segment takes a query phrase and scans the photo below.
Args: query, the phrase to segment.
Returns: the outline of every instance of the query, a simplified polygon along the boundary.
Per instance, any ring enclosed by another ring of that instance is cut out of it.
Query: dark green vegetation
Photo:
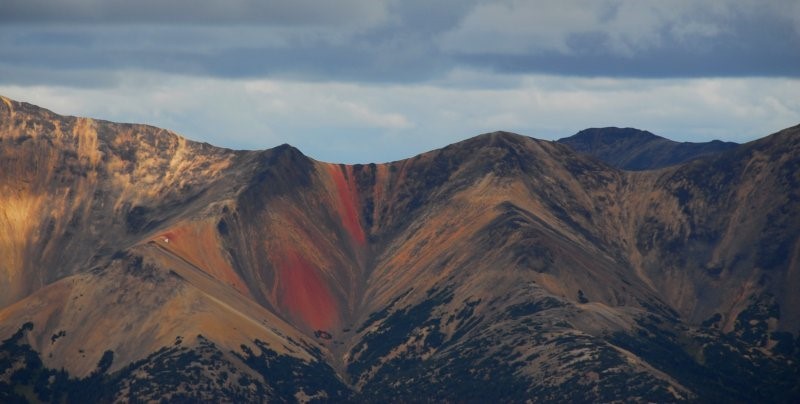
[[[228,355],[218,349],[214,343],[201,336],[197,336],[198,344],[192,348],[183,347],[181,338],[173,346],[165,347],[143,359],[132,363],[119,370],[109,373],[114,355],[112,351],[105,352],[93,372],[87,378],[73,378],[65,370],[46,369],[37,353],[23,342],[26,333],[34,329],[34,323],[26,323],[15,334],[0,345],[0,403],[50,402],[89,403],[122,400],[174,402],[259,402],[264,400],[294,403],[297,399],[296,393],[302,390],[311,401],[343,401],[352,394],[328,365],[318,360],[308,363],[283,355],[279,355],[258,339],[252,343],[261,353],[256,355],[250,347],[242,345],[242,352],[232,352]],[[244,369],[233,362],[237,360],[247,365]]]
[[[633,353],[674,378],[697,394],[701,402],[797,402],[800,396],[800,338],[794,338],[788,333],[766,333],[765,328],[759,325],[768,315],[760,304],[755,303],[737,317],[737,330],[730,333],[723,333],[711,328],[691,328],[664,321],[655,316],[642,317],[638,322],[637,334],[616,333],[609,338],[612,343]],[[770,349],[764,350],[768,339],[778,342]]]
[[[29,345],[22,343],[26,333],[34,330],[34,324],[29,322],[22,325],[14,335],[0,344],[0,402],[6,403],[47,402],[62,402],[77,403],[96,402],[113,397],[117,390],[116,385],[104,374],[113,361],[113,352],[108,351],[103,356],[95,371],[83,379],[75,379],[70,377],[66,371],[45,368],[38,354],[31,349]]]
[[[341,401],[349,396],[349,391],[342,381],[337,378],[334,370],[319,357],[313,363],[308,363],[283,355],[278,354],[262,341],[255,340],[254,344],[261,353],[256,355],[253,350],[244,345],[241,347],[243,354],[233,353],[252,369],[262,376],[272,391],[268,396],[281,401],[294,401],[296,392],[302,392],[308,397],[321,401]],[[255,380],[254,384],[259,397],[265,397],[263,386]]]
[[[622,396],[634,401],[669,402],[687,400],[703,402],[796,402],[800,397],[800,340],[789,333],[767,333],[763,322],[778,315],[777,307],[755,302],[737,318],[735,331],[723,334],[711,326],[691,327],[682,325],[673,318],[650,314],[639,317],[635,330],[593,336],[575,332],[567,321],[552,323],[552,318],[569,317],[569,305],[552,298],[537,299],[510,307],[506,318],[493,321],[497,326],[510,321],[517,325],[507,328],[498,326],[488,330],[474,327],[484,319],[473,314],[474,304],[468,304],[447,320],[437,314],[453,297],[447,290],[431,289],[428,300],[417,306],[397,309],[367,323],[381,322],[381,326],[368,333],[354,350],[358,354],[347,370],[356,381],[372,366],[380,366],[355,397],[357,401],[419,401],[422,396],[429,402],[522,402],[533,396],[542,401],[569,402],[615,401]],[[690,389],[691,393],[672,390],[665,381],[631,368],[620,348],[635,355]],[[544,379],[533,380],[526,376],[525,368],[536,362],[544,368]],[[395,347],[408,340],[413,341],[413,348],[386,361],[387,354]],[[457,320],[457,332],[450,337],[440,333],[440,327]],[[771,349],[766,349],[768,339],[776,342]]]
[[[586,401],[609,400],[622,396],[662,402],[676,399],[667,390],[668,385],[645,374],[634,374],[626,367],[623,357],[602,339],[571,332],[567,325],[550,324],[546,316],[537,318],[537,313],[561,309],[564,304],[549,298],[513,307],[506,318],[495,322],[501,324],[505,322],[518,324],[510,328],[499,327],[488,330],[477,327],[484,319],[473,310],[482,301],[478,300],[467,303],[446,320],[436,315],[454,296],[446,289],[432,289],[428,294],[429,298],[417,306],[398,309],[381,322],[381,327],[369,333],[353,351],[359,353],[347,370],[353,378],[363,377],[364,370],[382,363],[378,371],[364,384],[354,401],[437,402],[522,402],[532,397],[545,401]],[[533,381],[524,371],[533,361],[544,358],[547,378]],[[381,361],[392,348],[410,339],[414,348],[387,361]],[[440,328],[454,322],[457,330],[451,337],[441,333]],[[581,371],[578,375],[573,372],[572,366],[579,366]],[[591,355],[584,355],[581,351],[592,351]]]
[[[105,402],[121,399],[152,400],[167,402],[256,402],[266,399],[293,403],[299,390],[313,401],[373,402],[378,401],[408,402],[412,401],[449,402],[523,401],[531,396],[547,401],[604,401],[623,396],[658,402],[675,401],[667,385],[647,374],[631,372],[624,358],[609,342],[641,354],[655,365],[685,377],[692,385],[705,386],[711,394],[703,397],[717,399],[723,390],[707,383],[724,374],[724,386],[748,386],[745,381],[766,383],[764,375],[753,371],[741,357],[742,352],[711,344],[705,350],[708,362],[705,367],[696,363],[670,334],[643,320],[641,333],[650,333],[643,344],[640,335],[612,335],[608,340],[572,332],[566,323],[555,326],[536,314],[563,308],[563,304],[549,299],[513,309],[504,321],[519,323],[511,329],[481,330],[474,326],[482,319],[474,317],[473,310],[481,301],[469,302],[445,322],[455,322],[459,331],[450,338],[439,332],[439,327],[446,321],[433,314],[452,300],[452,291],[431,289],[428,300],[417,306],[397,309],[381,321],[381,327],[367,335],[358,351],[360,359],[348,368],[348,373],[356,379],[367,366],[375,365],[394,346],[408,338],[416,340],[415,349],[386,362],[359,391],[347,387],[329,366],[319,361],[308,363],[278,354],[262,341],[254,341],[253,348],[244,345],[229,357],[201,335],[195,348],[183,348],[181,340],[115,372],[107,372],[113,361],[113,352],[106,351],[92,374],[84,379],[71,378],[66,372],[45,368],[37,354],[23,341],[26,333],[34,329],[32,322],[25,324],[0,346],[0,401],[5,403],[46,401],[74,403]],[[524,375],[523,369],[542,355],[549,356],[545,364],[547,379],[537,382]],[[779,390],[780,395],[768,395],[798,376],[795,368],[791,374],[769,373],[770,377],[779,377],[782,384],[766,392],[766,397],[793,398],[799,393],[794,389]],[[764,370],[784,370],[762,357]],[[564,377],[572,366],[580,366],[581,374]],[[250,371],[243,371],[230,361],[240,359]],[[418,357],[423,352],[440,352],[428,359]],[[703,341],[704,334],[698,334],[697,341]],[[662,321],[651,316],[651,323]],[[792,347],[792,356],[800,351]],[[731,343],[741,343],[731,336]]]

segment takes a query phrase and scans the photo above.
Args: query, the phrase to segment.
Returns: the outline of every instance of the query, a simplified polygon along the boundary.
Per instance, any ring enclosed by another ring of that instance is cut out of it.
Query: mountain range
[[[484,402],[489,401],[660,401],[790,402],[800,400],[800,134],[799,125],[748,143],[676,143],[635,129],[590,129],[554,143],[502,131],[485,134],[404,160],[386,163],[346,165],[316,161],[288,145],[260,151],[231,150],[189,140],[172,132],[150,126],[62,116],[32,105],[0,98],[0,402],[214,401]]]

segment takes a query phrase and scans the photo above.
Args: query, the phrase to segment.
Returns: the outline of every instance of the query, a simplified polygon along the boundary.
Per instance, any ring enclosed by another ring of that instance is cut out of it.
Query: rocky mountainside
[[[346,165],[318,162],[287,145],[264,151],[233,151],[191,141],[159,128],[70,117],[2,98],[0,116],[0,401],[126,401],[130,400],[281,401],[608,401],[795,401],[800,399],[800,296],[800,127],[793,127],[751,143],[657,171],[620,171],[562,144],[501,132],[482,135],[419,156],[386,164]]]
[[[594,128],[583,130],[572,136],[558,140],[558,142],[568,145],[578,152],[587,154],[599,159],[614,167],[626,170],[646,170],[666,167],[684,163],[696,158],[715,154],[736,148],[738,144],[731,142],[724,142],[717,140],[703,143],[677,142],[655,135],[649,132],[630,128],[607,127],[609,128]]]

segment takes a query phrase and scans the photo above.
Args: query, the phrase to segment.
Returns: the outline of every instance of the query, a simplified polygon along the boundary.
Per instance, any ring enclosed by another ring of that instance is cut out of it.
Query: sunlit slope
[[[218,186],[218,179],[228,175],[237,153],[189,141],[164,130],[142,125],[124,125],[82,118],[64,117],[27,104],[13,102],[3,98],[0,107],[0,254],[5,259],[0,273],[0,305],[7,305],[58,279],[89,268],[107,259],[116,251],[127,248],[160,224],[204,206],[210,193],[216,198],[225,193],[226,185]]]

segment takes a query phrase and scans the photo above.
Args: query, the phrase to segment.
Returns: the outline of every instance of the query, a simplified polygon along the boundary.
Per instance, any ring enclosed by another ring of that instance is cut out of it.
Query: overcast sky
[[[172,129],[189,138],[231,148],[264,149],[288,142],[316,159],[339,162],[377,162],[401,159],[488,131],[506,130],[544,139],[559,139],[588,127],[615,126],[640,128],[679,141],[733,140],[748,141],[800,123],[800,2],[796,0],[641,0],[552,1],[494,0],[291,0],[1,0],[0,5],[0,94],[62,113],[126,122],[141,122]]]

